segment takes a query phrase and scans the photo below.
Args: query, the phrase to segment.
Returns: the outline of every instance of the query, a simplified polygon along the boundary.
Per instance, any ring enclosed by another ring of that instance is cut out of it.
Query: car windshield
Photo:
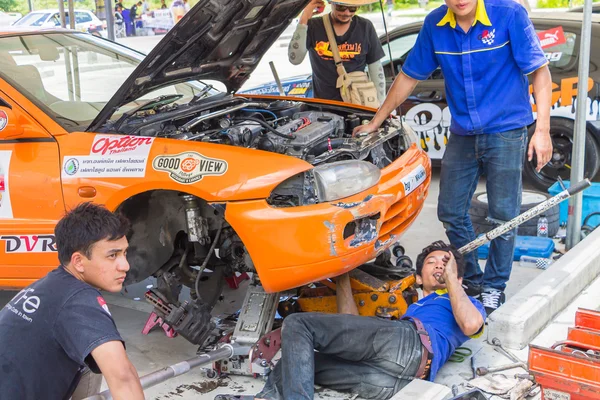
[[[30,13],[13,24],[16,26],[41,26],[46,20],[50,14],[48,13]]]
[[[87,34],[71,33],[36,34],[6,37],[0,38],[0,76],[12,84],[66,129],[70,131],[86,129],[143,59],[143,55],[127,48]],[[208,86],[200,81],[191,81],[161,88],[151,92],[120,108],[111,118],[116,119],[123,113],[160,96],[181,95],[174,103],[184,104],[193,99],[195,94],[204,93],[206,97],[220,92],[214,89],[204,90]]]

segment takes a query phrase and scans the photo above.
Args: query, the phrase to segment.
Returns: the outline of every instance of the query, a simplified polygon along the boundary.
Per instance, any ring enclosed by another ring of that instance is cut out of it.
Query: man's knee
[[[283,322],[281,334],[284,336],[290,334],[296,334],[300,331],[306,328],[306,324],[305,320],[310,317],[310,313],[295,313],[286,317]]]

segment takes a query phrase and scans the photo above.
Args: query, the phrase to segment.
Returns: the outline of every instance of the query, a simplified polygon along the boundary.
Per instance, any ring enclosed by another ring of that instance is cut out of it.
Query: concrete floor
[[[169,365],[194,356],[197,348],[180,337],[171,339],[166,337],[160,329],[156,329],[146,336],[142,335],[141,331],[152,307],[141,299],[148,286],[154,282],[150,279],[131,287],[116,295],[106,294],[106,298],[118,328],[126,342],[128,355],[138,370],[140,376]],[[197,369],[146,391],[147,399],[214,399],[214,395],[223,393],[254,394],[259,391],[264,382],[255,378],[233,376],[222,379],[208,379],[202,369]],[[399,240],[413,260],[423,247],[435,240],[446,239],[442,225],[437,219],[436,210],[439,182],[439,171],[435,168],[431,186],[423,209],[416,221]],[[466,390],[465,382],[472,376],[469,360],[462,363],[448,363],[441,371],[436,381],[449,386],[458,385],[460,391]],[[485,343],[485,337],[466,343],[476,355],[476,366],[505,364],[509,361],[495,352]],[[509,297],[541,272],[540,270],[521,267],[516,263],[506,292]],[[234,291],[226,289],[224,299],[215,309],[215,315],[235,312],[241,305],[244,295],[244,287]],[[351,398],[340,393],[321,389],[315,398],[342,399]],[[0,306],[4,305],[14,294],[14,292],[0,292]],[[481,180],[478,190],[485,190],[485,181]]]

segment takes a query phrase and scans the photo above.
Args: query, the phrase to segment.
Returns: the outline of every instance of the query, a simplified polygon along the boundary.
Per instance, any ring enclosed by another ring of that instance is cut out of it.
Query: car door
[[[419,82],[415,89],[405,102],[401,106],[401,112],[405,120],[415,131],[419,137],[421,148],[426,151],[432,160],[441,160],[450,134],[449,129],[451,118],[446,99],[443,75],[439,67],[427,80]],[[384,39],[383,47],[386,52],[386,56],[383,61],[386,82],[388,91],[395,77],[400,72],[403,64],[415,43],[422,24],[412,24],[394,31],[389,40],[390,48]],[[392,68],[389,55],[391,49],[394,74],[392,74]]]
[[[13,88],[0,79],[0,288],[16,288],[23,287],[42,277],[49,271],[58,265],[58,261],[53,227],[65,212],[61,187],[59,170],[59,150],[56,141],[49,133],[24,107],[29,106],[36,108],[24,98]]]

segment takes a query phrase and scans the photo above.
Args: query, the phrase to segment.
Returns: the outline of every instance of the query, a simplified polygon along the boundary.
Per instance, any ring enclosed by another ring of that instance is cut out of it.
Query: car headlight
[[[267,200],[270,205],[277,207],[288,207],[308,205],[337,200],[349,197],[375,186],[379,181],[381,173],[378,167],[368,162],[352,160],[345,160],[321,165],[303,173],[290,178],[275,188]]]
[[[314,181],[319,202],[324,202],[337,200],[351,196],[366,190],[377,184],[380,178],[381,172],[375,165],[364,161],[346,160],[318,166],[311,171],[314,176]]]

